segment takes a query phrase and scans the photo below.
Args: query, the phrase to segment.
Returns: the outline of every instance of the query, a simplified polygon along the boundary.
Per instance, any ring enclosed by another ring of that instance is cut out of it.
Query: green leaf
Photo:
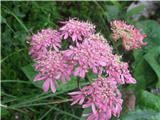
[[[5,116],[9,115],[9,111],[7,109],[3,108],[1,108],[1,113],[2,117]]]
[[[135,65],[139,63],[139,62],[143,57],[145,53],[146,52],[142,49],[135,49],[133,52],[133,56],[135,60],[134,63]]]
[[[126,17],[128,17],[136,15],[144,11],[145,7],[144,5],[141,5],[136,7],[134,8],[133,8],[126,13]]]
[[[160,96],[158,96],[154,94],[144,90],[142,90],[139,100],[139,106],[142,108],[147,109],[145,108],[150,109],[151,109],[155,111],[160,112]]]
[[[92,112],[91,107],[84,109],[80,120],[86,120],[89,114]]]
[[[132,64],[133,74],[134,76],[137,81],[136,87],[138,87],[138,89],[142,89],[142,88],[144,89],[148,86],[146,85],[151,85],[153,81],[155,81],[157,79],[156,75],[150,66],[145,60],[142,56],[141,59],[134,62],[133,66]]]
[[[17,21],[18,21],[22,28],[24,28],[25,32],[26,31],[29,35],[30,33],[28,29],[23,22],[14,12],[9,10],[5,10],[6,12],[7,13],[13,16],[13,18],[14,16]]]
[[[22,69],[23,71],[27,77],[33,84],[34,85],[37,87],[42,89],[42,86],[44,81],[34,81],[34,77],[39,73],[36,71],[35,71],[32,65],[28,65],[24,67],[22,67]],[[57,91],[61,91],[61,92],[63,91],[64,92],[72,90],[77,88],[77,78],[75,77],[71,77],[71,80],[69,81],[65,84],[64,84],[60,81],[56,82],[58,83],[57,87]],[[85,82],[85,80],[80,80],[80,85],[83,86],[88,84],[89,83]]]
[[[6,19],[2,16],[0,17],[1,19],[1,24],[4,23],[6,23]]]
[[[160,38],[159,33],[160,35],[160,26],[157,22],[150,20],[145,20],[147,21],[142,21],[137,23],[136,25],[141,31],[147,35],[147,38],[145,38],[145,41],[149,44],[141,49],[137,49],[133,51],[133,55],[135,60],[133,64],[132,65],[133,70],[134,74],[134,76],[138,81],[137,87],[138,86],[144,88],[148,83],[149,87],[151,87],[150,84],[154,85],[154,87],[157,86],[157,87],[160,86],[160,61],[159,63],[160,59],[159,54]],[[158,77],[158,83],[157,80],[157,75]],[[156,82],[156,86],[155,84]]]
[[[43,81],[34,81],[34,77],[37,76],[35,75],[39,73],[36,71],[35,70],[31,64],[23,67],[22,66],[22,70],[27,77],[33,84],[34,85],[39,88],[42,88]]]
[[[141,31],[147,35],[147,38],[145,38],[145,41],[148,42],[148,45],[145,47],[149,48],[155,46],[159,46],[160,44],[160,26],[156,21],[150,20],[147,20],[139,22],[135,25],[139,28],[140,28]]]
[[[136,109],[135,111],[129,112],[125,114],[122,116],[121,115],[121,120],[159,120],[160,116],[160,112],[158,112],[150,110],[147,109],[147,110]]]
[[[160,88],[160,81],[159,79],[156,85],[157,88]]]
[[[57,91],[61,91],[65,92],[70,91],[77,88],[78,87],[77,82],[78,78],[77,80],[77,77],[73,77],[75,76],[71,77],[71,80],[69,81],[65,84],[64,85],[61,81],[57,82],[59,83],[57,89]],[[80,85],[81,87],[86,85],[90,83],[86,82],[84,81],[86,80],[80,80],[79,83],[80,81]]]
[[[160,47],[155,47],[149,51],[144,57],[145,59],[150,65],[153,69],[157,75],[159,79],[157,80],[160,80],[160,62],[159,64],[160,56]]]
[[[120,11],[121,11],[119,7],[114,5],[106,5],[107,10],[106,10],[104,14],[108,15],[107,16],[108,21],[110,21],[116,19],[120,19]]]

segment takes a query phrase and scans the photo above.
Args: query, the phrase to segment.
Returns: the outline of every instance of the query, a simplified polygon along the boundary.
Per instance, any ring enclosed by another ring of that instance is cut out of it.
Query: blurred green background
[[[12,2],[2,1],[1,4],[1,114],[2,120],[74,120],[78,119],[82,120],[85,118],[81,115],[88,112],[77,105],[71,106],[68,100],[67,92],[72,91],[77,88],[74,78],[65,86],[63,85],[59,86],[59,90],[54,94],[50,92],[44,94],[40,86],[40,84],[33,82],[33,78],[36,73],[30,64],[34,63],[28,54],[28,45],[26,41],[30,39],[31,35],[41,29],[49,27],[56,28],[61,25],[59,21],[63,21],[75,17],[85,21],[89,21],[93,23],[97,26],[97,31],[99,31],[107,38],[108,42],[112,45],[110,34],[111,32],[109,24],[110,20],[121,19],[129,23],[134,25],[140,29],[142,33],[146,33],[148,37],[144,40],[149,44],[141,49],[135,50],[131,52],[122,52],[120,43],[117,44],[118,52],[114,50],[115,53],[122,54],[125,61],[129,62],[132,73],[137,81],[137,85],[127,85],[122,87],[121,90],[124,100],[122,113],[119,119],[122,120],[160,120],[160,23],[160,2],[119,2],[115,1],[101,2],[92,1],[76,2],[72,1],[60,2]],[[111,119],[117,119],[116,117]]]

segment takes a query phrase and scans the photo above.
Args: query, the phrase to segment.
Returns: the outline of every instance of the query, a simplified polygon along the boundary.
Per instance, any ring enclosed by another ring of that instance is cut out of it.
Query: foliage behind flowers
[[[88,119],[104,118],[109,119],[112,113],[112,119],[129,120],[159,120],[160,116],[159,90],[160,86],[160,64],[159,60],[160,52],[160,28],[159,21],[160,15],[159,2],[146,1],[140,2],[105,1],[99,2],[94,1],[78,2],[71,1],[61,2],[36,2],[32,1],[16,2],[2,2],[1,7],[1,42],[2,54],[1,65],[2,69],[1,74],[1,116],[3,120],[13,119],[20,120],[52,120],[74,120],[78,119],[83,120]],[[146,14],[154,3],[154,8],[149,16],[141,16],[141,13]],[[113,89],[109,89],[101,86],[109,86],[112,85]],[[116,20],[118,20],[114,26],[110,25]],[[77,21],[75,29],[71,26]],[[67,19],[70,18],[79,18],[80,21],[73,19]],[[120,27],[125,29],[125,31],[119,31]],[[30,40],[32,35],[34,40],[32,43]],[[131,81],[135,83],[136,78],[136,84],[129,84]],[[29,41],[32,47],[27,46]],[[31,55],[34,59],[34,63],[30,57]],[[108,104],[107,98],[112,103]],[[86,27],[80,23],[86,23]],[[140,4],[134,7],[133,4]],[[72,29],[67,33],[67,29]],[[130,33],[135,34],[130,37]],[[71,103],[76,105],[71,107]],[[66,27],[67,24],[72,25]],[[34,77],[37,81],[33,81]],[[43,37],[48,39],[43,40]],[[30,52],[28,55],[28,48]],[[106,103],[105,106],[102,102]],[[116,35],[114,40],[115,32]],[[141,46],[141,48],[136,48]]]
[[[57,80],[62,80],[63,83],[65,83],[71,79],[71,76],[78,76],[81,78],[87,77],[88,71],[92,70],[93,73],[97,75],[96,81],[90,77],[90,85],[80,88],[80,92],[75,92],[69,93],[72,97],[73,104],[78,103],[85,108],[91,107],[93,113],[90,113],[88,120],[109,120],[112,115],[119,118],[122,107],[122,103],[121,94],[118,88],[119,85],[124,84],[136,83],[136,80],[132,76],[129,71],[127,63],[121,61],[119,56],[112,53],[112,49],[105,39],[101,34],[94,34],[95,29],[94,25],[77,20],[71,19],[68,21],[64,21],[65,25],[61,27],[59,31],[49,29],[45,29],[38,33],[33,36],[30,43],[31,47],[29,52],[36,63],[35,62],[35,67],[39,74],[35,77],[35,81],[44,80],[43,89],[46,93],[50,87],[53,93],[56,93]],[[130,49],[134,49],[146,45],[142,43],[144,35],[141,35],[138,30],[133,31],[135,28],[122,24],[120,30],[113,27],[112,30],[125,31],[126,29],[131,30],[130,36],[135,36],[131,39],[124,39],[124,41],[128,41],[131,46],[134,46],[134,44],[138,44],[139,46],[128,48]],[[70,42],[68,50],[63,50],[60,45],[64,40],[65,39]],[[123,32],[119,34],[119,32],[115,32],[114,36],[126,36],[126,33]],[[56,47],[57,45],[61,50]],[[116,21],[117,23],[122,21]]]

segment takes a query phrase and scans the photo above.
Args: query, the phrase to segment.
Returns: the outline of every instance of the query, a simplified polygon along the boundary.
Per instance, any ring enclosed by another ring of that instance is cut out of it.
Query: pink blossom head
[[[107,64],[109,60],[108,58],[110,57],[111,53],[111,48],[108,44],[103,42],[99,36],[92,36],[87,38],[86,38],[82,44],[78,44],[77,47],[70,47],[70,49],[65,51],[65,56],[67,56],[70,60],[74,62],[77,67],[76,68],[74,72],[75,77],[76,76],[81,76],[79,77],[83,78],[85,77],[85,73],[87,73],[90,68],[95,74],[101,74],[102,70],[103,67]]]
[[[42,52],[46,52],[50,50],[54,50],[58,51],[58,47],[59,48],[61,47],[60,42],[61,44],[61,38],[59,32],[57,32],[57,31],[50,28],[46,29],[41,30],[41,32],[37,32],[39,33],[35,34],[32,36],[30,44],[31,46],[29,53],[31,55],[32,55],[33,58],[37,58],[41,53],[42,55]]]
[[[62,80],[63,83],[66,83],[69,79],[70,81],[70,77],[72,73],[73,65],[68,63],[67,65],[66,62],[61,52],[51,51],[50,51],[46,53],[41,55],[40,60],[37,60],[35,66],[36,70],[40,72],[39,73],[35,78],[36,81],[43,80],[44,80],[43,89],[46,93],[48,90],[50,86],[53,93],[54,92],[56,91],[56,80]]]
[[[120,113],[122,109],[122,102],[121,95],[118,89],[117,88],[116,82],[113,81],[109,78],[105,78],[99,77],[97,80],[90,85],[88,86],[86,86],[79,91],[75,92],[69,93],[71,95],[73,102],[72,104],[76,104],[77,103],[81,105],[82,105],[83,108],[86,108],[91,107],[92,109],[92,113],[89,114],[88,119],[89,120],[108,120],[110,119],[112,115],[118,117],[119,117]]]
[[[130,73],[129,68],[129,67],[128,63],[124,62],[123,63],[120,59],[122,58],[120,56],[116,55],[114,55],[111,61],[111,64],[107,66],[106,67],[106,71],[110,78],[113,78],[111,79],[115,81],[119,84],[126,84],[124,83],[131,84],[135,84],[136,82],[136,81],[132,76]]]
[[[124,21],[116,20],[111,22],[111,27],[113,34],[112,33],[113,40],[117,41],[120,37],[122,39],[122,43],[124,47],[126,50],[130,50],[138,48],[142,48],[140,47],[144,46],[148,44],[143,41],[146,36],[145,34],[141,34],[139,29],[137,29],[132,25],[127,25]]]
[[[73,41],[83,41],[84,38],[89,36],[95,32],[95,26],[92,24],[88,22],[85,22],[73,19],[71,19],[68,21],[63,22],[64,26],[61,27],[60,30],[64,39],[68,39],[66,38],[71,37]]]

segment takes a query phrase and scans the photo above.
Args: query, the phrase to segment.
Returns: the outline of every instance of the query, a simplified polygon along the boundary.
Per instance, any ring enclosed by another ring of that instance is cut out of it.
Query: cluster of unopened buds
[[[42,30],[36,34],[33,35],[30,44],[30,48],[29,53],[35,61],[35,69],[39,72],[35,79],[37,81],[44,80],[43,89],[46,93],[51,87],[51,91],[55,94],[57,86],[57,81],[60,80],[65,83],[70,80],[72,76],[76,76],[78,78],[83,78],[87,79],[88,73],[90,71],[98,77],[90,80],[90,84],[86,86],[82,87],[77,91],[69,93],[72,99],[72,105],[77,103],[78,104],[85,108],[91,107],[92,112],[88,114],[88,120],[109,120],[112,116],[119,117],[120,113],[122,109],[122,101],[121,94],[118,88],[119,85],[126,84],[133,84],[137,82],[130,73],[128,63],[122,62],[120,56],[112,53],[112,48],[107,41],[100,33],[96,33],[95,27],[96,26],[88,22],[83,22],[76,19],[71,19],[68,21],[62,22],[63,26],[56,30],[50,28]],[[122,21],[112,21],[111,25],[113,40],[117,41],[118,39],[122,39],[125,50],[131,50],[146,45],[143,41],[146,35],[142,35],[139,30],[130,25],[128,25]],[[64,42],[67,43],[65,48],[62,47]]]

